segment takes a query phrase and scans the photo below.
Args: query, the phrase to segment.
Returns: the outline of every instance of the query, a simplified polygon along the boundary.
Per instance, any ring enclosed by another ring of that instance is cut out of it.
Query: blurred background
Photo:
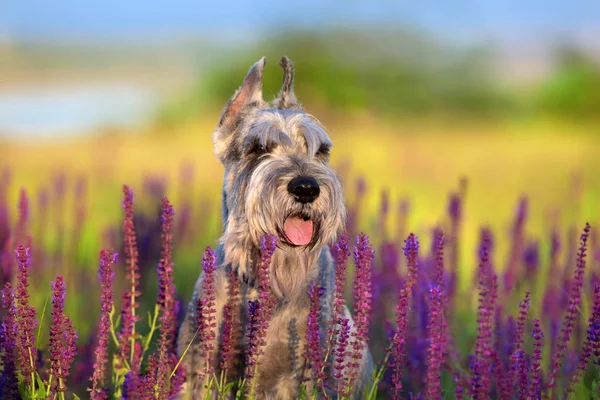
[[[212,154],[211,134],[224,104],[240,84],[251,63],[266,55],[265,98],[270,99],[279,90],[282,74],[277,61],[286,54],[296,63],[296,93],[306,109],[326,125],[334,143],[332,162],[344,180],[349,205],[360,203],[363,210],[355,226],[368,233],[406,233],[397,222],[377,226],[382,211],[422,238],[427,247],[431,227],[448,219],[450,198],[461,195],[461,267],[470,272],[476,264],[476,250],[480,226],[489,226],[499,239],[495,244],[499,266],[507,256],[513,216],[521,198],[528,196],[526,238],[538,240],[542,254],[549,254],[549,230],[556,226],[578,228],[569,232],[572,243],[585,221],[600,222],[600,3],[593,1],[449,1],[445,2],[363,1],[208,2],[188,1],[8,1],[0,4],[0,163],[3,168],[2,191],[7,221],[16,221],[21,187],[29,197],[29,221],[34,243],[59,257],[50,262],[49,276],[73,264],[93,272],[75,279],[94,281],[100,246],[119,246],[121,185],[127,184],[135,188],[143,262],[156,266],[160,238],[156,202],[164,192],[171,198],[178,214],[177,282],[182,299],[187,298],[197,275],[203,246],[216,243],[221,229],[219,200],[223,169]],[[72,305],[71,313],[97,314],[97,303]]]

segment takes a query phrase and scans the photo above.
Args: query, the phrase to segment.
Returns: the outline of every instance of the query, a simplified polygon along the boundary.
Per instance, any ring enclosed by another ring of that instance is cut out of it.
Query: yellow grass
[[[465,262],[473,264],[479,227],[484,224],[490,225],[498,236],[507,235],[518,198],[523,192],[530,196],[530,221],[527,231],[533,235],[547,234],[550,211],[558,207],[565,222],[576,222],[579,228],[587,219],[592,223],[598,221],[600,200],[600,137],[590,128],[559,125],[547,122],[485,125],[470,123],[413,122],[384,124],[360,115],[350,122],[330,121],[326,123],[334,143],[332,164],[338,165],[345,159],[352,160],[352,177],[361,174],[366,177],[369,188],[367,205],[371,215],[377,212],[381,188],[388,187],[394,204],[403,195],[411,200],[410,228],[423,238],[426,246],[430,226],[440,221],[446,212],[448,192],[457,188],[460,176],[467,176],[469,181],[465,212],[464,236]],[[12,166],[17,184],[31,189],[51,185],[52,172],[64,167],[70,175],[85,173],[91,177],[91,220],[100,238],[100,228],[120,216],[120,186],[125,182],[139,189],[141,176],[146,173],[163,175],[173,181],[168,192],[177,208],[179,170],[183,161],[192,161],[196,167],[196,195],[219,200],[223,169],[212,154],[211,132],[218,114],[212,113],[207,117],[159,134],[145,134],[143,129],[123,135],[107,135],[50,142],[15,142],[3,144],[0,153],[3,163]],[[573,174],[581,174],[583,190],[580,194],[573,186]],[[497,254],[503,254],[508,241],[500,240]],[[362,225],[367,232],[374,228],[366,218]],[[16,201],[16,190],[12,190],[12,201]],[[347,192],[351,201],[353,191],[351,187]]]

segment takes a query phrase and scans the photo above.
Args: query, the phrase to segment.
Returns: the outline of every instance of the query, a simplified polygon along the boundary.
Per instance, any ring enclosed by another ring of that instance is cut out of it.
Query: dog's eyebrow
[[[314,155],[319,151],[323,145],[331,147],[332,144],[327,135],[324,131],[318,124],[307,123],[306,122],[298,125],[297,134],[303,138],[305,142],[308,155]]]
[[[252,125],[250,128],[247,136],[243,140],[242,146],[245,147],[257,144],[266,148],[276,146],[274,145],[292,146],[292,140],[283,132],[279,129],[278,125],[268,122],[260,122]]]

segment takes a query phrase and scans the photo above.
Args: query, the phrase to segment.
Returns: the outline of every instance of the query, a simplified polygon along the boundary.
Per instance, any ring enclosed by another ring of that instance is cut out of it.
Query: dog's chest
[[[285,301],[281,300],[276,305],[271,316],[265,338],[265,344],[257,361],[258,366],[259,388],[269,391],[292,393],[298,387],[302,373],[305,349],[307,324],[310,304],[306,301]],[[254,291],[250,291],[247,298],[251,300],[257,295]]]

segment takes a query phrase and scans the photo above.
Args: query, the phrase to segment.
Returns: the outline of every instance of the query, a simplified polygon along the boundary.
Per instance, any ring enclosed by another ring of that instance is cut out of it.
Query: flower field
[[[600,142],[593,133],[575,129],[567,134],[549,125],[491,127],[486,135],[477,127],[456,128],[453,134],[441,133],[441,126],[408,125],[403,128],[385,126],[362,120],[351,125],[332,120],[333,162],[344,184],[348,209],[347,235],[329,246],[336,262],[336,308],[345,302],[358,323],[354,331],[337,312],[327,326],[318,326],[321,288],[311,284],[306,295],[311,301],[306,347],[297,350],[306,361],[306,382],[298,388],[299,398],[348,398],[361,346],[369,346],[376,362],[376,372],[364,398],[485,399],[598,398],[600,351],[600,212],[600,162],[596,157]],[[197,276],[204,272],[207,295],[197,305],[203,317],[196,335],[207,343],[218,333],[227,339],[216,348],[205,347],[205,354],[216,354],[221,366],[217,373],[207,364],[200,373],[217,397],[255,398],[254,376],[261,368],[256,362],[273,304],[269,292],[269,259],[276,238],[265,237],[259,275],[260,300],[250,306],[249,326],[236,333],[234,312],[220,328],[213,325],[210,280],[216,266],[213,249],[222,230],[219,200],[222,170],[211,153],[210,124],[199,123],[162,136],[106,136],[55,143],[7,143],[0,151],[3,169],[0,178],[0,232],[2,301],[0,343],[2,373],[1,398],[137,398],[165,399],[177,396],[184,379],[175,350],[175,338]],[[245,380],[228,382],[226,370],[233,356],[245,359]],[[236,334],[248,344],[239,355],[235,351]],[[343,363],[348,354],[355,362]]]

